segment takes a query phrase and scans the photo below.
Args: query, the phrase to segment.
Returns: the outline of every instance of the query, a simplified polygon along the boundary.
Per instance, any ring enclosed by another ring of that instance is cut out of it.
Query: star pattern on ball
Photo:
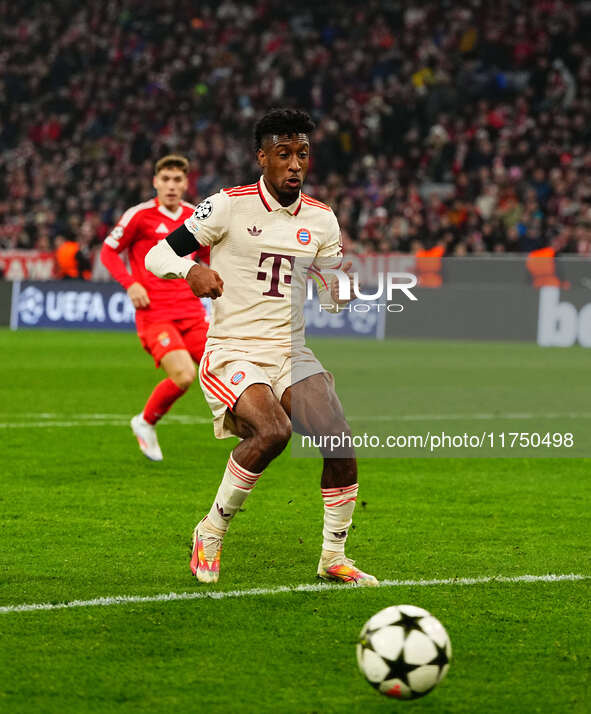
[[[411,616],[401,612],[400,615],[400,619],[395,623],[395,626],[403,628],[404,632],[405,638],[408,637],[409,633],[414,630],[418,631],[422,633],[423,631],[422,627],[420,626],[419,622],[423,617],[423,615],[419,616]]]
[[[441,623],[426,612],[419,609],[401,606],[394,606],[379,612],[365,624],[360,636],[360,648],[357,652],[359,667],[370,685],[384,695],[400,699],[418,699],[432,691],[446,675],[451,659],[451,646],[446,632]],[[366,650],[370,650],[375,654],[364,656]],[[413,616],[411,612],[421,613]]]
[[[427,664],[436,664],[439,668],[439,677],[441,674],[441,672],[444,666],[450,662],[445,646],[441,646],[433,641],[433,645],[434,645],[437,651],[436,656]]]
[[[408,680],[408,674],[422,665],[410,664],[404,660],[404,650],[402,649],[396,660],[384,660],[389,667],[389,671],[384,680],[398,679],[410,688],[410,684]]]

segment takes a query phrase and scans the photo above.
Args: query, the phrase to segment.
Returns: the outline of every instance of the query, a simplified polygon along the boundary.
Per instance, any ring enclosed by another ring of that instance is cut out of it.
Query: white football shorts
[[[204,395],[213,415],[215,438],[226,438],[234,435],[230,428],[232,424],[231,414],[240,395],[250,386],[257,383],[268,384],[279,401],[288,387],[313,375],[326,371],[310,349],[306,347],[300,347],[290,350],[260,347],[244,350],[231,346],[217,346],[204,354],[199,367],[199,378]]]

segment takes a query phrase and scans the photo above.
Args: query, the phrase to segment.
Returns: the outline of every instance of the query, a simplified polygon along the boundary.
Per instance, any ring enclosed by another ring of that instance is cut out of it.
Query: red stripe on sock
[[[352,490],[354,490],[358,488],[358,484],[352,484],[352,485],[340,487],[330,488],[321,488],[322,493],[341,492]]]
[[[321,489],[322,496],[327,497],[338,496],[344,494],[356,492],[358,489],[358,484],[354,484],[354,485],[346,487],[339,488],[325,489]]]
[[[244,477],[234,470],[230,464],[228,464],[228,469],[233,476],[249,486],[251,488],[253,488],[256,482],[256,478],[251,480]]]
[[[256,483],[257,479],[247,479],[249,478],[243,476],[234,470],[229,466],[228,469],[231,474],[242,481],[251,485],[253,485]]]
[[[259,477],[262,472],[260,473],[251,472],[245,469],[238,464],[233,457],[231,453],[229,459],[229,460],[237,471],[248,477]]]
[[[354,498],[345,499],[334,503],[325,503],[325,507],[331,508],[339,506],[349,502],[356,502],[356,497],[352,497]]]

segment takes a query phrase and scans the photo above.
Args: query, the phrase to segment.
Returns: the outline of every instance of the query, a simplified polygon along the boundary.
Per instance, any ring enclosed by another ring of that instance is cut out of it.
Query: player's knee
[[[190,366],[188,365],[182,369],[175,372],[171,377],[171,378],[180,389],[187,390],[196,379],[196,371],[195,366],[191,364]]]
[[[285,414],[267,420],[258,430],[258,438],[265,453],[270,454],[277,455],[283,451],[289,441],[291,434],[291,423]]]

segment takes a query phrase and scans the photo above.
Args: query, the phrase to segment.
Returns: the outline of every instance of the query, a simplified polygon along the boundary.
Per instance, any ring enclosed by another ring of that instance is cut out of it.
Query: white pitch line
[[[38,423],[31,422],[23,423],[0,423],[0,429],[41,428],[60,428],[83,427],[116,426],[129,426],[129,420],[123,421],[106,420],[102,421],[89,422],[79,421],[50,421]]]
[[[77,600],[59,603],[38,603],[0,606],[0,614],[23,612],[57,610],[84,607],[106,606],[142,603],[170,602],[188,600],[214,600],[258,596],[269,596],[288,593],[309,593],[339,590],[359,590],[353,585],[318,583],[293,586],[282,586],[226,591],[200,591],[142,596],[127,595],[100,597],[88,600]],[[591,575],[570,573],[570,574],[523,575],[517,576],[492,576],[469,578],[430,579],[416,580],[384,580],[380,582],[380,588],[450,586],[464,586],[494,583],[551,583],[567,581],[583,581],[591,579]]]
[[[8,421],[0,422],[0,429],[29,428],[60,428],[104,426],[129,426],[130,416],[126,414],[66,414],[42,413],[22,413],[11,415],[3,412],[0,416],[6,418],[12,416],[16,419],[31,419],[27,421]],[[397,415],[395,417],[384,415],[351,416],[347,419],[352,422],[388,422],[392,423],[410,421],[437,421],[460,420],[468,421],[548,419],[591,419],[591,412],[558,412],[554,413],[511,413],[435,414]],[[163,425],[179,424],[184,425],[190,425],[211,424],[211,418],[187,415],[169,415],[162,421]]]
[[[533,413],[487,413],[465,414],[428,414],[385,416],[378,415],[368,416],[359,416],[347,417],[349,421],[385,421],[389,422],[406,421],[452,420],[488,420],[505,419],[510,420],[547,419],[556,419],[560,418],[575,419],[587,419],[591,418],[591,412]]]
[[[71,419],[66,414],[59,418],[55,415],[34,415],[38,418],[42,417],[42,421],[23,421],[0,422],[0,429],[31,428],[60,428],[83,427],[122,426],[129,426],[131,417],[127,415],[73,415]],[[192,416],[168,416],[162,421],[161,425],[179,424],[184,425],[211,424],[211,418]],[[17,416],[22,419],[22,413]]]
[[[34,418],[44,420],[60,420],[71,419],[87,421],[106,420],[131,420],[130,413],[121,414],[105,413],[76,413],[72,414],[66,413],[48,413],[26,412],[15,413],[0,412],[0,417],[29,418]],[[200,417],[193,415],[172,415],[168,414],[165,418],[166,421],[170,421],[183,422],[188,421],[192,423],[197,419],[205,419],[204,417]]]

